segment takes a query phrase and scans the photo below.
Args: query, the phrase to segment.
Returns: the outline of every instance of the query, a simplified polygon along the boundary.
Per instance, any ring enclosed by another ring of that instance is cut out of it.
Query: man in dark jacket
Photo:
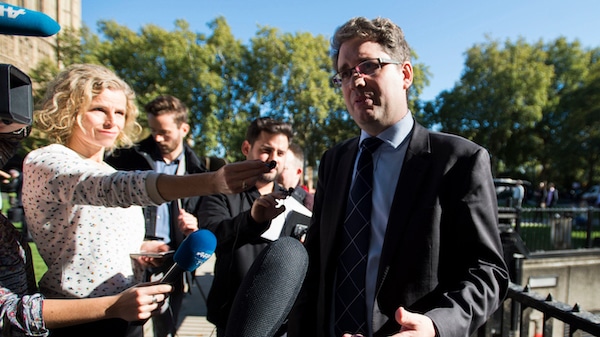
[[[118,150],[106,158],[106,162],[120,170],[152,170],[163,173],[180,175],[194,173],[207,172],[206,167],[184,140],[190,129],[188,122],[188,109],[180,100],[172,96],[160,96],[146,105],[145,109],[152,134],[132,148]],[[157,206],[144,207],[146,222],[146,240],[161,240],[168,244],[172,250],[176,250],[185,237],[198,229],[198,223],[197,214],[200,202],[200,197],[194,197],[177,200]],[[182,273],[174,285],[174,289],[169,299],[170,303],[167,310],[153,319],[154,337],[174,336],[179,312],[184,294],[184,277]],[[150,275],[159,275],[167,270],[172,264],[172,259],[168,258],[160,267],[153,268],[148,271]]]
[[[471,336],[501,305],[508,289],[509,279],[497,226],[497,202],[488,153],[484,148],[458,136],[433,132],[417,124],[408,107],[407,94],[414,76],[410,57],[411,53],[401,28],[388,19],[356,17],[337,28],[332,41],[332,59],[336,72],[332,84],[339,87],[350,115],[361,130],[360,135],[340,143],[325,152],[321,160],[312,218],[305,243],[309,256],[309,266],[302,290],[289,317],[288,337],[362,335],[366,337],[401,336]]]
[[[275,183],[275,179],[282,171],[290,142],[293,136],[291,125],[268,118],[259,118],[251,123],[247,131],[245,140],[242,145],[242,152],[248,160],[260,159],[265,162],[276,161],[276,167],[261,177],[253,187],[239,194],[233,195],[225,195],[221,194],[204,197],[201,204],[200,212],[198,216],[201,221],[201,226],[211,230],[217,238],[216,258],[213,283],[207,299],[207,319],[217,326],[217,336],[224,336],[231,305],[243,278],[259,253],[272,241],[260,235],[269,229],[271,221],[277,214],[258,217],[253,210],[253,204],[260,199],[271,203],[274,199],[272,193],[278,191],[281,187]]]

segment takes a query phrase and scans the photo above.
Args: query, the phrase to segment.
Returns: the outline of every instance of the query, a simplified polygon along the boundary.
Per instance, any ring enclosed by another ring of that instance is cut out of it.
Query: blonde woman
[[[217,193],[238,193],[252,186],[260,175],[271,169],[261,161],[243,162],[227,165],[215,172],[178,176],[158,174],[151,171],[119,172],[103,161],[106,152],[120,146],[131,146],[141,129],[136,120],[138,113],[133,90],[113,72],[102,66],[83,64],[68,67],[50,84],[40,110],[35,115],[36,127],[56,143],[35,150],[28,154],[24,162],[23,204],[27,223],[41,255],[48,267],[39,284],[41,292],[48,298],[76,298],[97,297],[116,294],[137,283],[135,268],[149,264],[154,265],[160,262],[149,258],[130,259],[130,253],[145,251],[155,252],[167,250],[169,246],[157,241],[144,241],[144,219],[140,205],[155,205],[178,198]],[[80,336],[91,331],[103,336],[142,336],[141,328],[129,326],[125,321],[115,319],[52,331],[54,336]]]
[[[160,308],[166,296],[173,288],[168,284],[146,285],[128,288],[119,294],[94,298],[72,299],[46,299],[37,291],[30,247],[26,239],[3,214],[0,214],[0,336],[36,336],[41,337],[48,336],[50,329],[84,323],[107,318],[118,318],[129,321],[134,321],[147,319]],[[14,122],[8,123],[2,121],[0,125],[0,168],[16,153],[19,142],[29,135],[30,126]]]

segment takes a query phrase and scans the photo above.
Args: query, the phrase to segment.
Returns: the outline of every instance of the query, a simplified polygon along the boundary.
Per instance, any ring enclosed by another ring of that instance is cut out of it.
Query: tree
[[[314,166],[326,148],[333,145],[335,141],[332,137],[331,131],[321,127],[327,124],[331,111],[343,108],[342,98],[330,84],[332,68],[328,53],[328,43],[324,36],[315,37],[308,33],[280,34],[276,29],[263,27],[251,41],[251,58],[247,72],[251,76],[248,84],[257,95],[255,99],[261,103],[261,109],[269,116],[290,122],[293,126],[296,134],[294,141],[303,147],[308,165]],[[269,74],[260,78],[253,78],[263,73]],[[254,72],[250,69],[259,69]]]
[[[231,161],[243,160],[240,148],[247,126],[251,120],[261,116],[268,116],[290,122],[296,131],[295,141],[305,149],[307,165],[316,166],[325,149],[346,138],[358,135],[359,130],[346,111],[341,93],[330,84],[330,76],[334,73],[329,55],[328,40],[323,35],[314,36],[309,33],[281,33],[273,27],[259,27],[255,36],[245,45],[233,36],[225,18],[219,17],[208,23],[211,33],[205,35],[191,32],[185,20],[176,20],[174,30],[169,31],[151,24],[145,25],[137,33],[113,21],[99,21],[98,26],[100,36],[93,35],[86,27],[80,32],[61,32],[58,50],[61,66],[84,62],[101,64],[110,68],[129,83],[137,95],[140,108],[159,94],[173,94],[187,104],[191,112],[192,131],[190,136],[196,152],[201,155],[220,155]],[[419,103],[418,96],[428,81],[429,72],[425,66],[417,64],[414,69],[417,74],[410,98],[411,109],[415,110]],[[43,65],[34,72],[41,88],[56,75],[58,68]],[[145,117],[142,113],[141,123],[145,126]],[[43,143],[43,136],[36,139]]]
[[[569,44],[564,38],[559,38],[545,45],[540,41],[531,45],[519,39],[514,43],[508,40],[502,46],[496,41],[489,40],[483,44],[475,45],[467,51],[467,58],[462,76],[453,89],[441,93],[434,102],[427,102],[423,108],[429,125],[439,124],[443,130],[463,135],[488,148],[492,156],[494,174],[537,180],[554,181],[558,186],[569,187],[575,180],[585,185],[597,178],[597,168],[598,164],[595,129],[597,125],[589,113],[596,112],[593,98],[596,82],[592,71],[597,71],[600,51],[596,50],[584,50],[577,40]]]
[[[491,153],[494,173],[498,173],[510,168],[517,168],[536,159],[532,156],[538,143],[533,132],[534,125],[542,119],[542,109],[546,105],[548,97],[547,92],[553,76],[553,68],[545,63],[545,55],[541,48],[541,43],[532,46],[519,39],[515,44],[507,40],[502,48],[499,42],[489,40],[483,44],[475,45],[467,51],[467,58],[461,79],[452,90],[443,92],[437,97],[435,116],[444,131],[460,134],[486,147]]]
[[[564,172],[574,181],[583,181],[589,186],[600,182],[600,118],[600,65],[597,61],[600,54],[600,49],[589,53],[591,63],[588,68],[589,72],[581,86],[576,87],[570,94],[561,100],[561,111],[568,111],[568,118],[564,119],[565,145],[560,154],[566,160],[560,161],[565,165]]]
[[[581,124],[576,126],[571,122],[584,121],[576,116],[582,111],[577,107],[585,103],[585,100],[575,99],[574,94],[588,85],[589,70],[597,61],[593,60],[591,52],[584,50],[578,41],[568,43],[565,38],[559,38],[543,47],[547,57],[546,63],[553,67],[554,75],[548,94],[548,101],[543,111],[543,118],[536,126],[535,131],[538,137],[542,142],[538,153],[541,170],[540,175],[541,179],[560,183],[563,187],[570,187],[572,182],[580,182],[587,183],[585,164],[587,154],[583,153],[581,145],[573,136],[579,132],[575,129],[586,128]]]

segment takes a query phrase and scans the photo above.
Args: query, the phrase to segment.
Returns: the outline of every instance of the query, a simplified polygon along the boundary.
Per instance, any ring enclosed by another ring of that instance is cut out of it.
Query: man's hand
[[[278,200],[287,198],[287,195],[282,192],[274,192],[269,194],[263,195],[260,198],[256,199],[252,206],[251,212],[251,216],[256,222],[261,223],[272,220],[273,219],[285,211],[285,206],[279,205]]]
[[[178,223],[178,227],[183,234],[187,236],[199,229],[198,224],[198,220],[195,216],[187,212],[182,208],[179,209]]]
[[[402,326],[399,333],[392,336],[393,337],[435,337],[436,334],[433,322],[430,318],[424,315],[411,312],[408,311],[402,307],[399,307],[395,314],[396,321]]]

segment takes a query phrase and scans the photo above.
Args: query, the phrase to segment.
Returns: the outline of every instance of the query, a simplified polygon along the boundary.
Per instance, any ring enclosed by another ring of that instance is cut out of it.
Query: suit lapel
[[[321,224],[321,232],[324,239],[320,242],[327,243],[333,242],[337,243],[336,239],[339,231],[343,225],[355,159],[358,152],[358,137],[341,145],[332,155],[333,159],[328,161],[334,164],[328,169],[326,176],[330,180],[326,182],[327,204],[323,206],[323,220]],[[324,257],[329,257],[328,262],[338,258],[334,251],[336,244],[328,244],[321,247]]]

